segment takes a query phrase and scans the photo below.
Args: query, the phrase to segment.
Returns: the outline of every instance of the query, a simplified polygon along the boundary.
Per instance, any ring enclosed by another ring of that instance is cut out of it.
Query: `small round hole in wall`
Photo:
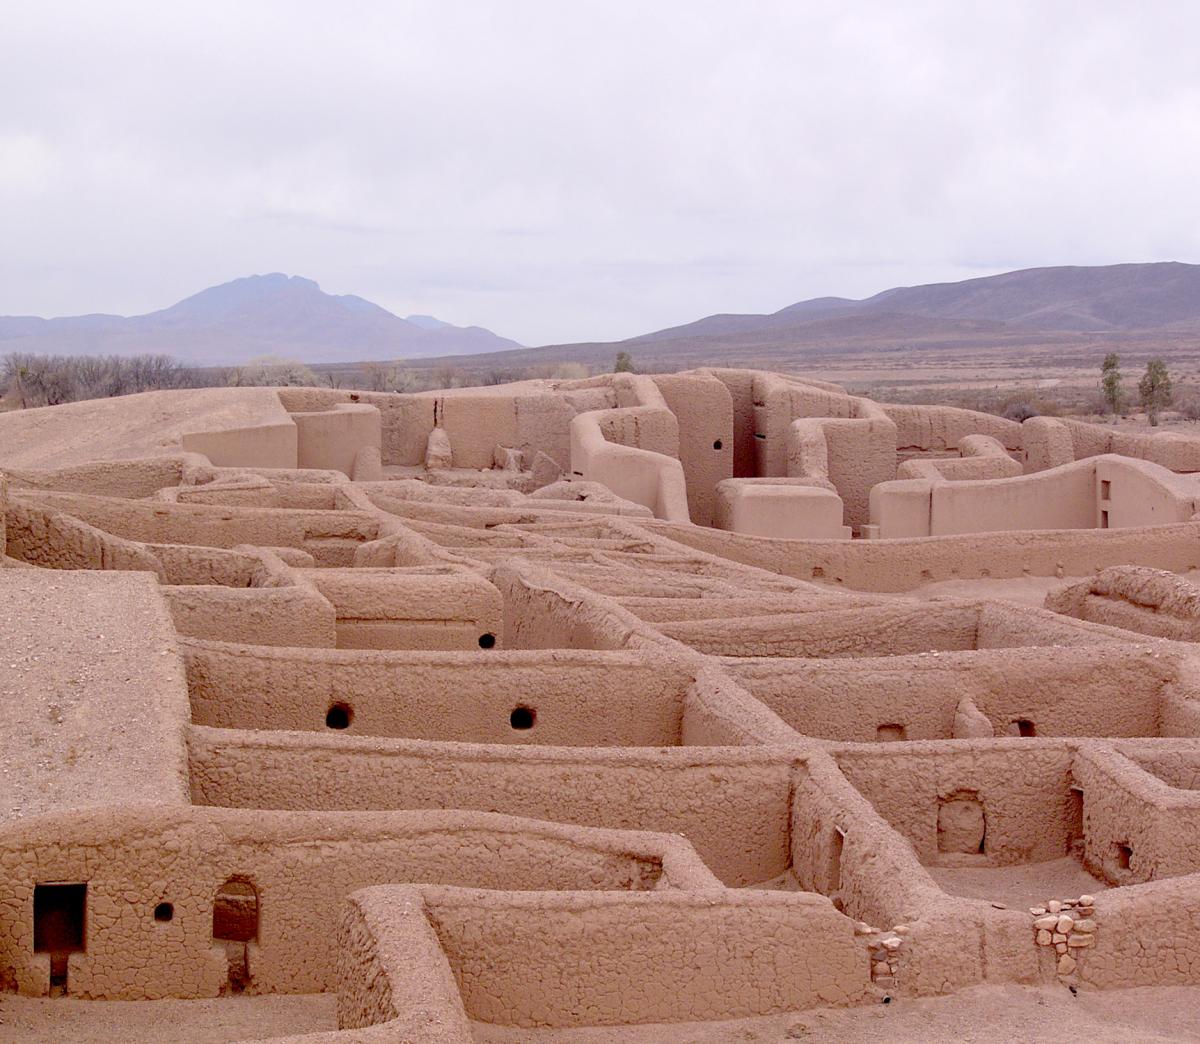
[[[325,723],[329,729],[343,730],[349,727],[353,717],[353,711],[349,705],[340,702],[331,705],[326,714]]]
[[[156,922],[165,923],[170,922],[173,918],[174,912],[173,905],[168,902],[163,902],[156,905],[153,912],[153,917]]]
[[[490,649],[494,647],[496,643],[496,637],[492,632],[488,632],[481,635],[478,640],[479,646],[484,649]]]
[[[533,728],[536,721],[536,711],[532,708],[525,706],[516,706],[510,714],[510,725],[515,730],[528,730]]]
[[[718,439],[713,442],[713,449],[718,451],[723,448],[723,444],[722,440]]]

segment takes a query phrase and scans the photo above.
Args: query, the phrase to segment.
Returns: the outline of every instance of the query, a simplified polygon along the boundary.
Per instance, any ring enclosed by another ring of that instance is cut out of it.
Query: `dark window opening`
[[[827,871],[826,889],[829,896],[835,896],[841,891],[841,863],[844,845],[844,836],[841,831],[835,828],[832,834]]]
[[[484,649],[492,649],[496,644],[496,637],[492,632],[488,632],[481,635],[478,640],[479,646]]]
[[[1101,490],[1100,494],[1102,499],[1106,500],[1111,499],[1111,480],[1101,480]]]
[[[258,892],[249,881],[235,878],[227,881],[216,893],[213,906],[213,939],[224,943],[228,966],[228,977],[225,992],[237,994],[244,992],[251,979],[249,965],[249,943],[257,939],[259,928]]]
[[[85,951],[85,932],[87,884],[36,884],[34,891],[34,952],[66,953]]]
[[[536,721],[536,711],[532,708],[525,706],[516,706],[510,714],[510,725],[515,730],[528,730],[533,728]]]
[[[1073,784],[1068,793],[1067,817],[1068,821],[1068,840],[1070,845],[1082,844],[1084,836],[1084,797],[1082,789]]]
[[[50,970],[49,993],[51,997],[64,996],[68,991],[69,953],[85,951],[86,898],[88,885],[83,884],[36,884],[34,891],[34,951],[50,954]]]
[[[1127,870],[1131,869],[1132,849],[1128,844],[1116,844],[1116,861],[1119,868],[1123,870]]]
[[[723,448],[723,444],[722,440],[718,439],[713,442],[713,449],[718,451]]]
[[[1027,738],[1036,736],[1036,731],[1034,723],[1030,720],[1026,719],[1019,719],[1014,722],[1018,736]]]
[[[172,921],[174,913],[173,905],[171,903],[163,902],[156,905],[154,909],[153,915],[155,922],[166,923]]]
[[[1108,510],[1102,510],[1101,515],[1100,528],[1104,528],[1106,529],[1110,527]]]
[[[344,703],[334,703],[327,712],[325,722],[326,726],[331,729],[343,730],[349,727],[353,717],[352,707]]]

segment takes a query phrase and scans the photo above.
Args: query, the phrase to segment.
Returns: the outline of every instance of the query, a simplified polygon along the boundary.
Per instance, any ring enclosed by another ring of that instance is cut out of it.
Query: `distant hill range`
[[[1156,345],[1200,338],[1200,265],[1167,262],[1096,267],[1054,267],[1031,269],[963,281],[890,289],[863,300],[827,297],[803,301],[770,314],[721,314],[618,342],[555,345],[452,360],[465,369],[527,366],[568,361],[609,369],[617,351],[630,351],[638,368],[646,371],[705,365],[758,365],[781,369],[833,356],[874,352],[944,349],[968,352],[976,349],[1127,344]],[[437,365],[450,360],[423,360],[417,365]]]
[[[401,318],[361,297],[325,294],[313,280],[278,273],[246,277],[206,289],[164,310],[133,317],[99,314],[60,318],[0,317],[0,353],[31,352],[54,354],[167,354],[197,366],[241,363],[256,356],[275,355],[306,362],[366,361],[482,353],[518,347],[518,343],[480,327],[458,327],[424,314]]]

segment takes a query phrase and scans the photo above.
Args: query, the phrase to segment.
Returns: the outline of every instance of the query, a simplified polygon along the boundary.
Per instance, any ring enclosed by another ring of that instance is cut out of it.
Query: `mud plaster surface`
[[[222,1044],[233,1041],[336,1030],[336,994],[225,997],[210,1000],[106,1001],[83,1001],[70,998],[49,999],[0,994],[0,1044],[59,1044],[65,1040],[80,1044],[126,1044],[177,1041],[193,1044]]]
[[[798,1040],[847,1044],[919,1041],[929,1044],[990,1044],[1000,1041],[1019,1041],[1025,1044],[1060,1044],[1064,1041],[1088,1041],[1097,1044],[1129,1044],[1133,1042],[1191,1042],[1200,1039],[1200,987],[1153,987],[1099,992],[1082,990],[1077,996],[1060,987],[981,986],[965,990],[951,996],[905,1000],[853,1009],[820,1008],[803,1013],[709,1023],[547,1031],[534,1031],[472,1024],[474,1039],[480,1044],[707,1044]]]
[[[905,593],[900,597],[925,599],[946,598],[979,598],[998,599],[1041,608],[1049,592],[1070,586],[1086,578],[1081,576],[1047,577],[1032,576],[1004,579],[987,579],[953,580],[930,583]],[[1190,571],[1177,574],[1200,587],[1200,571]]]

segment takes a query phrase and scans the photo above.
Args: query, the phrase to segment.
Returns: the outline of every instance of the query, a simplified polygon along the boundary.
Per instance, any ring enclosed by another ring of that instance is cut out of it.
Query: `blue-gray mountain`
[[[686,324],[615,342],[556,345],[508,351],[485,357],[460,357],[454,361],[464,369],[533,366],[569,360],[608,370],[617,351],[630,351],[638,368],[648,371],[707,365],[760,366],[772,369],[803,368],[810,360],[835,356],[934,350],[967,354],[973,351],[1055,346],[1091,351],[1135,345],[1152,353],[1168,343],[1200,341],[1200,265],[1166,262],[1095,267],[1047,267],[955,282],[889,289],[864,300],[828,297],[802,301],[770,314],[717,314]]]
[[[256,356],[276,355],[307,362],[386,360],[489,352],[519,347],[518,343],[477,326],[458,327],[423,314],[404,319],[360,297],[324,293],[315,281],[276,273],[242,278],[201,291],[164,310],[132,317],[99,314],[49,319],[33,317],[0,317],[0,354],[16,351],[52,354],[166,354],[195,365],[222,365],[243,362]]]

